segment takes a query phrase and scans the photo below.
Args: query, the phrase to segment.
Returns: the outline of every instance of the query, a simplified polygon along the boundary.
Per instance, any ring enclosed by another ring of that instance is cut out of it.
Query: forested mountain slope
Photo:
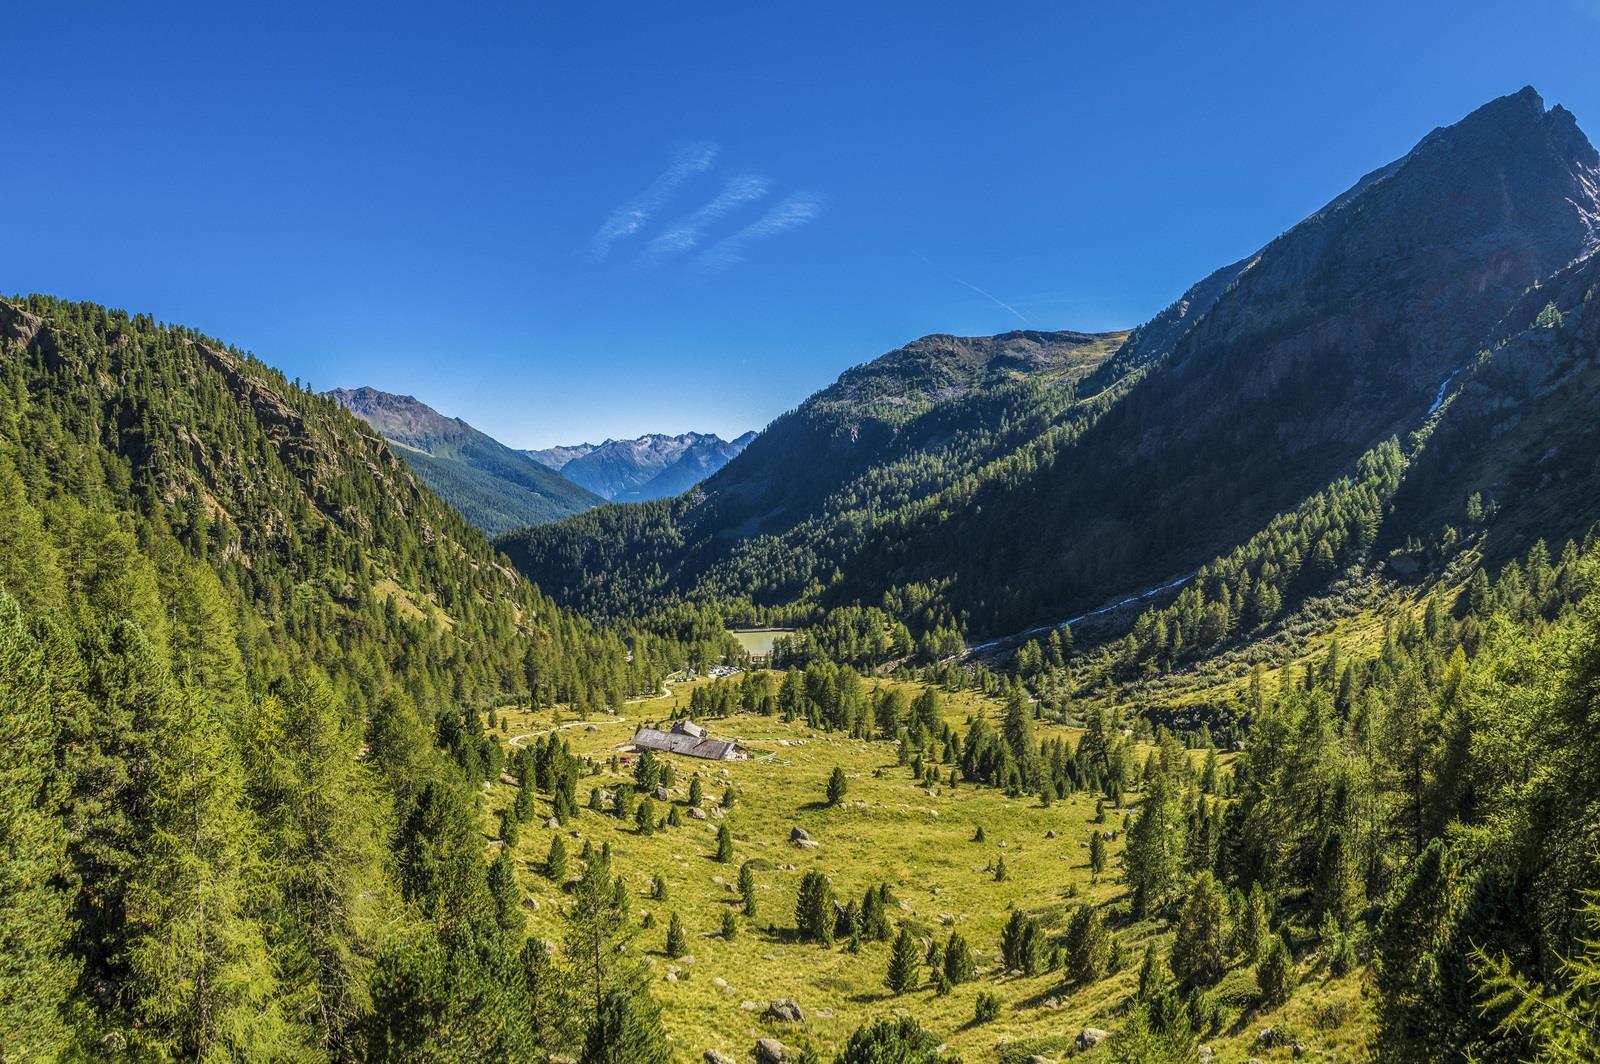
[[[994,337],[929,336],[854,369],[767,427],[747,449],[692,496],[641,505],[604,507],[558,527],[518,531],[498,541],[509,556],[546,587],[600,612],[627,613],[690,593],[751,597],[768,604],[812,597],[841,552],[883,517],[958,483],[1044,434],[1076,431],[1075,385],[1114,352],[1126,334],[1017,332]]]
[[[497,557],[482,536],[423,486],[372,429],[248,355],[191,331],[96,306],[33,297],[0,303],[0,957],[0,1058],[35,1059],[425,1059],[443,1038],[466,1058],[521,1058],[521,984],[506,977],[521,942],[501,934],[476,804],[480,784],[499,775],[507,750],[482,727],[481,707],[503,697],[594,707],[659,687],[663,655],[561,612]]]
[[[458,418],[448,418],[410,396],[399,396],[364,387],[333,390],[327,394],[380,432],[434,492],[459,510],[473,525],[491,535],[522,526],[556,520],[599,504],[604,500],[587,489],[551,471],[542,464],[484,434]]]
[[[665,595],[764,604],[881,605],[919,629],[954,623],[971,636],[1010,631],[1075,612],[1187,573],[1354,468],[1357,458],[1388,437],[1403,437],[1423,422],[1444,381],[1468,364],[1522,291],[1587,252],[1600,234],[1600,159],[1567,112],[1524,89],[1428,135],[1405,157],[1375,172],[1256,254],[1207,278],[1110,356],[1094,358],[1076,394],[1040,387],[1038,367],[1020,358],[1022,385],[997,388],[963,374],[970,361],[956,353],[929,359],[916,345],[850,373],[775,425],[704,488],[704,498],[642,511],[603,509],[561,525],[506,537],[507,553],[546,590],[592,611],[625,614]],[[920,399],[902,406],[901,384]]]

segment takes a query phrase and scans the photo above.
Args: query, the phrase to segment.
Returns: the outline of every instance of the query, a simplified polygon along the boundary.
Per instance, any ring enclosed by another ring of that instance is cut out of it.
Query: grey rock
[[[796,1000],[791,998],[773,1000],[768,1006],[764,1014],[765,1018],[783,1022],[803,1022],[805,1018],[804,1013]]]
[[[758,1064],[783,1064],[787,1059],[787,1050],[779,1040],[768,1038],[761,1038],[754,1044],[753,1055]]]
[[[715,1049],[709,1049],[704,1052],[703,1057],[705,1064],[736,1064],[733,1058]]]
[[[1076,1049],[1081,1052],[1093,1049],[1110,1035],[1106,1030],[1090,1027],[1085,1027],[1076,1038],[1074,1044]]]

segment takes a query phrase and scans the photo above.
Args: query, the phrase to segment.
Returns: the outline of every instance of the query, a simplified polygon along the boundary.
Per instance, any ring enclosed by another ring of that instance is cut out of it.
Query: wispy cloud
[[[709,273],[719,272],[744,260],[749,245],[807,224],[819,216],[827,207],[827,198],[817,193],[795,192],[776,204],[758,219],[712,246],[698,256],[695,261],[702,271]]]
[[[1011,304],[1004,301],[974,284],[942,269],[924,255],[917,255],[923,262],[942,273],[949,279],[965,287],[983,297],[994,305],[1007,311],[1031,327],[1037,327],[1034,323]]]
[[[639,258],[638,265],[649,268],[656,265],[664,258],[690,251],[701,243],[707,228],[720,219],[749,204],[756,203],[767,196],[771,182],[766,176],[755,173],[744,173],[731,178],[714,198],[696,210],[675,222],[651,241]]]
[[[688,179],[711,169],[719,152],[719,145],[709,142],[696,142],[679,150],[668,167],[637,195],[619,206],[611,213],[585,246],[585,255],[596,262],[606,258],[617,241],[638,233],[667,201],[673,192]]]

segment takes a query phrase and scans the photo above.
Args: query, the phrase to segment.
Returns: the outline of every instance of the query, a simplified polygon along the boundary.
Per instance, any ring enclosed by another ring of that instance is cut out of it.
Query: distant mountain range
[[[648,434],[629,440],[607,440],[599,445],[587,443],[521,452],[579,485],[611,501],[644,501],[678,495],[715,473],[740,454],[757,434],[750,431],[728,442],[716,435],[691,432],[678,435]]]
[[[461,512],[474,525],[490,535],[533,524],[544,523],[586,510],[606,500],[456,418],[446,417],[415,398],[363,387],[335,390],[327,394],[388,439],[416,473],[434,492]]]
[[[729,442],[713,434],[645,435],[636,439],[525,451],[510,448],[458,418],[447,417],[415,398],[364,387],[332,390],[327,395],[373,427],[391,443],[424,482],[481,530],[492,536],[523,527],[552,522],[610,501],[639,501],[676,496],[722,468],[755,437],[754,431]]]

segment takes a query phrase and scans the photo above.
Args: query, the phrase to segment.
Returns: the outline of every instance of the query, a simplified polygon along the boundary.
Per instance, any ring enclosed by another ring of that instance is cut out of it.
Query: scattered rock
[[[1271,1049],[1286,1042],[1285,1036],[1271,1025],[1259,1031],[1255,1040],[1256,1044],[1264,1048]]]
[[[1099,1028],[1085,1027],[1075,1039],[1075,1048],[1080,1052],[1093,1049],[1109,1036],[1109,1032]]]
[[[715,1049],[709,1049],[704,1052],[703,1057],[705,1064],[736,1064],[733,1058]]]
[[[1048,841],[1057,838],[1057,834],[1054,830],[1050,830],[1046,832],[1045,837]]]
[[[588,724],[585,729],[588,732],[598,732],[600,729],[598,725],[592,724]]]
[[[1291,1048],[1292,1054],[1294,1058],[1300,1058],[1306,1055],[1309,1050],[1308,1046],[1303,1042],[1295,1041]]]
[[[801,849],[812,850],[820,848],[820,843],[815,840],[809,839],[795,841],[794,845]]]
[[[764,1014],[765,1018],[783,1022],[804,1022],[804,1012],[794,999],[790,998],[773,1000],[768,1006]]]
[[[758,1064],[784,1064],[787,1058],[787,1050],[779,1040],[768,1038],[761,1038],[754,1044],[753,1055]]]
[[[669,801],[671,796],[669,790],[663,786],[659,786],[655,788],[654,795],[657,801]]]
[[[1211,1046],[1207,1045],[1200,1045],[1197,1050],[1198,1064],[1212,1064],[1214,1056],[1214,1052]]]
[[[555,830],[559,830],[561,824],[558,818],[554,817],[549,817],[544,826],[548,829]]]
[[[689,808],[688,814],[691,818],[703,821],[707,819],[707,815],[704,809],[697,807]]]
[[[798,843],[811,840],[811,836],[804,828],[797,826],[792,826],[790,834],[789,841],[793,843]]]
[[[739,1006],[742,1010],[751,1011],[757,1010],[761,1007],[758,1002],[750,1000],[746,1000],[741,1002]]]
[[[715,977],[713,980],[713,985],[720,988],[729,986],[727,982],[723,977]]]
[[[1025,1064],[1054,1064],[1051,1058],[1038,1054],[1033,1054],[1025,1059]]]

